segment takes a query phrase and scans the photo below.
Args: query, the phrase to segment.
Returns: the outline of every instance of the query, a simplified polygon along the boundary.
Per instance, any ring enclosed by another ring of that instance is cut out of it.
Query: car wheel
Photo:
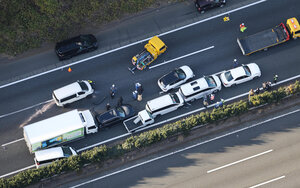
[[[256,76],[252,79],[254,80],[259,78],[259,76]]]

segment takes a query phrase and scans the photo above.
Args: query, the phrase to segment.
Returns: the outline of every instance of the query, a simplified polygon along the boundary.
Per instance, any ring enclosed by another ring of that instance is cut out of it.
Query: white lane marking
[[[284,174],[283,176],[278,177],[267,181],[253,186],[249,187],[250,188],[254,188],[270,183],[276,181],[280,179],[285,178]]]
[[[273,149],[270,149],[270,150],[254,155],[240,160],[230,163],[214,169],[207,171],[207,173],[209,173],[225,168],[239,163],[249,160],[253,158],[258,157],[265,154],[269,153],[273,151]]]
[[[6,146],[10,144],[16,143],[16,142],[24,140],[24,138],[22,138],[15,140],[1,145],[2,147]]]
[[[1,178],[5,178],[3,177],[9,176],[16,173],[29,169],[35,167],[35,165],[31,165],[31,166],[26,167],[12,172],[5,174],[1,176],[0,177]]]
[[[278,119],[294,113],[296,113],[300,111],[300,109],[290,112],[286,113],[279,116],[275,117],[269,119],[252,125],[229,133],[223,134],[225,135],[218,136],[214,138],[195,144],[191,146],[186,147],[182,149],[160,156],[134,165],[117,171],[111,173],[94,179],[72,186],[72,188],[74,188],[100,180],[113,175],[118,174],[125,171],[141,166],[160,159],[165,158],[167,157],[192,148],[217,140],[224,137],[229,136],[248,129],[255,127],[264,123],[270,122],[270,121]]]
[[[174,61],[185,58],[186,57],[188,57],[198,53],[206,51],[210,49],[214,48],[214,46],[211,46],[206,48],[190,53],[176,58],[166,61],[165,61],[162,63],[154,65],[150,67],[149,68],[149,69],[153,69],[153,68],[161,66],[165,64],[167,64]]]
[[[167,32],[163,33],[157,36],[161,36],[165,35],[181,30],[198,24],[201,23],[217,18],[234,12],[250,7],[267,1],[268,0],[262,0],[255,2],[238,8],[222,13],[205,19],[189,24]]]
[[[0,119],[8,116],[11,115],[24,111],[38,106],[43,104],[48,103],[52,101],[52,100],[53,99],[49,100],[36,104],[22,109],[12,112],[6,114],[0,115]]]
[[[59,70],[78,64],[89,60],[98,57],[117,51],[121,50],[128,47],[133,46],[140,43],[147,41],[153,37],[148,37],[150,38],[143,39],[121,47],[104,52],[78,61],[59,67],[48,71],[44,72],[19,80],[3,85],[0,86],[0,89],[3,88],[28,80],[34,78],[53,72]],[[218,15],[190,24],[180,27],[176,29],[165,32],[157,35],[158,36],[162,36],[181,30],[210,20],[221,16],[247,8],[264,2],[268,0],[262,0],[234,9]]]

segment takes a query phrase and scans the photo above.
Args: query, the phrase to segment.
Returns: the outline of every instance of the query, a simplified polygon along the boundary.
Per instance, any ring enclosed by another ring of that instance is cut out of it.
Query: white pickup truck
[[[146,110],[143,110],[139,112],[138,115],[128,119],[123,122],[124,125],[128,132],[131,133],[135,132],[138,129],[140,129],[150,124],[154,123],[154,119],[152,115]]]

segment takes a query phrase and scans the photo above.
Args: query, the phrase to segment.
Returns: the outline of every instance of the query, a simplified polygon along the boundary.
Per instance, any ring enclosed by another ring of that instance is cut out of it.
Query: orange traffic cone
[[[72,70],[69,66],[68,71],[69,72],[73,71]]]

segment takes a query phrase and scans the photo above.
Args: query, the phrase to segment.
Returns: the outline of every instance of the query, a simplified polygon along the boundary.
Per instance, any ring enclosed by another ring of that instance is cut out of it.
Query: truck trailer
[[[95,123],[93,116],[89,110],[80,111],[76,110],[73,110],[68,112],[28,125],[23,128],[24,138],[28,147],[30,152],[32,153],[36,151],[51,147],[57,145],[76,140],[82,138],[87,134],[95,133],[99,130]]]
[[[280,23],[280,24],[274,27],[257,33],[252,35],[247,36],[243,38],[237,38],[237,42],[244,56],[245,55],[249,55],[255,52],[263,50],[267,50],[268,48],[282,43],[288,41],[291,37],[295,39],[300,36],[300,30],[298,20],[295,18],[291,18],[287,20],[286,25],[284,23]]]

